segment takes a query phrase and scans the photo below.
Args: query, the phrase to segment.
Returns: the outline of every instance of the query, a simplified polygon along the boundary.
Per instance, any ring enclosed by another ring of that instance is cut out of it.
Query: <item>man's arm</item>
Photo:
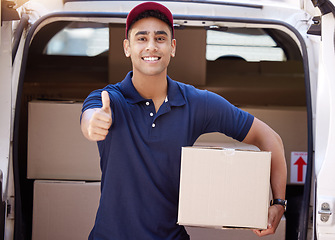
[[[255,118],[253,123],[249,132],[243,141],[245,143],[252,144],[256,146],[263,151],[271,151],[271,186],[274,199],[285,199],[285,195],[287,174],[286,162],[285,157],[283,144],[281,139],[279,135],[267,125],[263,122],[256,118]],[[284,207],[280,205],[274,205],[269,208],[268,224],[268,228],[265,230],[253,230],[257,235],[262,236],[270,234],[273,234],[276,230],[284,212]]]
[[[102,102],[102,108],[97,108],[89,109],[85,110],[82,115],[81,124],[81,129],[83,134],[88,140],[95,141],[99,141],[104,140],[108,133],[110,127],[112,123],[112,112],[110,106],[110,100],[109,95],[107,91],[103,91],[101,94]]]

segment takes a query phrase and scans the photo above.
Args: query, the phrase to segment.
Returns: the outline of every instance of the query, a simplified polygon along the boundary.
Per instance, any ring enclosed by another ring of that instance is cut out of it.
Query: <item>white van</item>
[[[0,209],[0,239],[85,239],[93,223],[99,194],[99,161],[95,144],[87,144],[78,134],[81,103],[91,91],[122,80],[131,67],[131,63],[123,54],[122,44],[127,13],[141,1],[62,0],[1,0],[0,65],[0,168],[2,172],[2,197]],[[326,240],[335,239],[335,118],[335,6],[335,0],[223,0],[180,0],[176,1],[160,1],[173,12],[177,43],[177,55],[171,62],[168,72],[170,78],[218,93],[235,105],[245,109],[266,122],[282,136],[284,142],[288,169],[287,194],[288,205],[282,224],[282,232],[265,239],[311,239]],[[228,233],[231,239],[241,239],[240,232],[215,231],[199,230],[192,239],[223,239]],[[235,144],[221,135],[211,134],[200,137],[198,142],[215,145],[223,142]],[[73,119],[63,119],[64,110],[73,114]],[[65,138],[60,123],[72,137]],[[255,239],[252,233],[243,239]]]

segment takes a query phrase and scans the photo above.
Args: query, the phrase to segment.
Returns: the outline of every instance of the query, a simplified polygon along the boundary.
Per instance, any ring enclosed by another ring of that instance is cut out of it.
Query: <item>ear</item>
[[[172,49],[171,53],[171,57],[175,57],[176,51],[176,39],[172,39],[171,44]]]
[[[130,48],[129,44],[130,44],[128,39],[124,39],[123,44],[124,52],[126,57],[130,57],[130,50],[129,52]]]

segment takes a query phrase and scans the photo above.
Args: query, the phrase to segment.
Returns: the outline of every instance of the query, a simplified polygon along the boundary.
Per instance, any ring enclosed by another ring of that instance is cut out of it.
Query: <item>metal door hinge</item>
[[[318,212],[320,215],[320,220],[323,222],[327,222],[332,214],[331,210],[330,212],[330,207],[329,203],[325,202],[321,204],[321,210],[318,211]]]
[[[313,23],[308,30],[307,33],[308,34],[314,35],[321,36],[321,17],[319,16],[315,16],[317,17],[313,17]]]

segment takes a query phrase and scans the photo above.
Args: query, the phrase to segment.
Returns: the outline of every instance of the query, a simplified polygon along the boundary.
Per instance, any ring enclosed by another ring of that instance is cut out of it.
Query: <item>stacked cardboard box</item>
[[[96,143],[87,141],[82,134],[80,128],[80,117],[82,104],[71,102],[39,101],[34,101],[29,103],[28,108],[28,158],[27,177],[31,179],[35,179],[34,188],[33,219],[32,240],[58,239],[80,240],[88,238],[89,233],[93,226],[100,195],[100,182],[101,175],[99,161],[99,155]]]
[[[34,187],[33,231],[32,239],[37,240],[60,240],[79,240],[86,239],[94,223],[95,215],[98,207],[100,194],[100,183],[92,183],[72,181],[66,182],[67,181],[36,180]],[[256,240],[260,238],[248,229],[221,229],[198,227],[188,227],[186,229],[192,240],[219,240],[223,239],[238,240],[244,239],[247,240]],[[267,240],[285,240],[285,218],[283,218],[275,234],[263,238]]]
[[[100,182],[62,181],[52,181],[36,180],[34,184],[34,196],[33,219],[32,239],[35,240],[80,240],[87,239],[90,232],[94,224],[95,216],[98,206],[100,194]]]
[[[81,132],[80,125],[81,103],[44,101],[34,101],[29,103],[28,110],[28,162],[27,177],[31,179],[38,179],[91,180],[99,181],[101,174],[99,166],[99,156],[97,147],[95,142],[91,142],[86,139]]]

